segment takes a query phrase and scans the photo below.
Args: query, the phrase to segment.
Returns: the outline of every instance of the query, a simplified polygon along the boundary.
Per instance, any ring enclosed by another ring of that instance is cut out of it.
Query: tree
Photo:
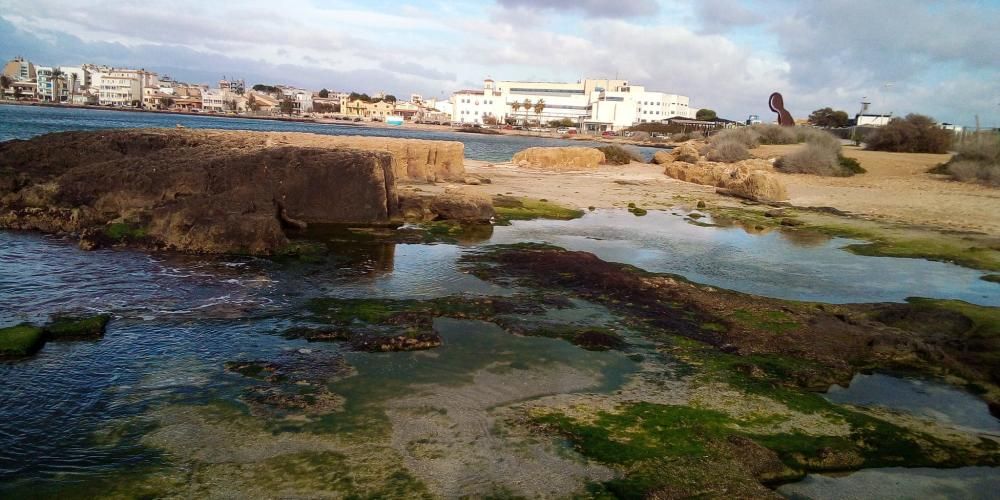
[[[286,114],[290,116],[293,114],[294,108],[294,103],[290,97],[285,97],[280,103],[280,110],[282,114]]]
[[[717,113],[713,110],[704,108],[698,110],[696,114],[696,119],[704,121],[714,121],[717,117]]]
[[[7,89],[13,85],[13,79],[6,75],[0,75],[0,98],[4,97]]]
[[[53,94],[52,99],[56,102],[60,102],[61,91],[60,86],[64,73],[58,68],[53,68],[50,74],[50,80],[53,85]]]
[[[225,105],[227,109],[233,112],[237,112],[238,110],[238,104],[237,100],[233,99],[225,101]]]
[[[369,103],[372,101],[371,97],[364,93],[351,92],[349,96],[349,100],[354,101],[361,101]]]
[[[15,85],[14,88],[14,97],[15,101],[20,100],[22,96],[22,88]]]
[[[544,99],[539,99],[536,103],[533,108],[535,113],[538,118],[539,125],[541,125],[541,115],[544,110],[545,106]]]
[[[395,103],[397,102],[397,98],[393,95],[389,94],[391,95],[385,95],[383,99],[385,102],[390,103]]]
[[[319,91],[318,95],[320,98],[324,98],[324,99],[329,97],[329,92],[330,91],[325,88],[324,88]]]
[[[519,111],[521,107],[521,103],[516,101],[512,103],[511,104],[512,112],[515,116],[515,124],[516,122],[516,115],[518,111]]]
[[[822,127],[830,127],[834,128],[845,127],[849,124],[849,115],[844,111],[835,111],[829,107],[818,109],[812,112],[808,118],[809,123],[815,126]]]
[[[945,153],[950,146],[953,136],[952,132],[942,128],[930,117],[917,114],[909,114],[904,118],[894,117],[887,125],[880,127],[865,137],[866,149],[882,151],[920,153]]]
[[[521,105],[522,107],[525,111],[525,118],[524,123],[526,127],[528,124],[528,113],[531,109],[532,107],[532,103],[529,99],[525,99],[522,103]]]
[[[163,106],[163,108],[168,109],[172,108],[175,104],[175,100],[171,97],[166,97],[161,99],[161,106]]]
[[[257,101],[256,98],[253,94],[249,94],[247,101],[247,108],[254,112],[258,111],[260,109],[260,105]]]

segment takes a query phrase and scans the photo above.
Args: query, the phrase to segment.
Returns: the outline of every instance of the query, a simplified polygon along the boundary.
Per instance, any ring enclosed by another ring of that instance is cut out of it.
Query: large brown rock
[[[0,143],[0,178],[16,178],[17,182],[0,182],[0,227],[80,235],[85,248],[115,242],[194,252],[270,254],[289,244],[284,231],[311,223],[377,224],[390,222],[398,212],[394,157],[386,151],[367,151],[337,146],[307,134],[276,134],[240,132],[182,130],[130,130],[49,134],[32,140]]]
[[[587,147],[532,147],[516,153],[513,158],[513,164],[543,169],[564,170],[587,169],[595,169],[606,160],[605,154],[598,149]]]
[[[700,157],[699,152],[695,145],[689,142],[685,142],[668,151],[659,151],[654,154],[653,159],[654,164],[666,165],[675,162],[681,162],[694,164],[698,162]]]
[[[679,180],[718,188],[720,193],[757,201],[780,201],[788,198],[787,190],[774,173],[769,170],[770,166],[766,161],[756,160],[747,160],[734,164],[707,162],[699,162],[695,164],[679,161],[664,164],[664,174]]]

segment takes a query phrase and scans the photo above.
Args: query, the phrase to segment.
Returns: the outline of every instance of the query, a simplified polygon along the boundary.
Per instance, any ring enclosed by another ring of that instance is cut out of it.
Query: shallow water
[[[994,498],[1000,489],[1000,469],[985,467],[967,467],[955,469],[899,468],[869,469],[841,476],[811,474],[803,481],[778,487],[778,492],[790,499],[837,500],[881,498],[927,500],[934,499],[968,500]]]
[[[356,125],[322,124],[253,119],[241,119],[206,116],[114,111],[98,109],[66,109],[43,107],[0,105],[0,142],[13,139],[26,139],[47,133],[75,130],[91,130],[115,128],[173,128],[178,124],[190,128],[236,130],[302,132],[329,135],[352,135],[459,141],[465,145],[465,155],[468,159],[496,162],[509,161],[516,152],[530,147],[543,146],[604,146],[599,142],[523,136],[458,133],[448,130],[417,130],[404,127],[396,128],[370,127]],[[648,159],[659,149],[647,147],[633,147]]]
[[[142,441],[159,422],[152,416],[169,407],[225,404],[238,409],[241,392],[257,381],[223,371],[225,361],[271,359],[300,350],[342,352],[342,345],[286,340],[279,335],[310,298],[429,298],[460,294],[505,296],[515,292],[463,273],[457,265],[462,253],[483,244],[536,239],[594,252],[601,256],[744,291],[823,300],[891,300],[914,294],[904,284],[931,276],[938,296],[968,297],[968,282],[979,274],[943,264],[916,260],[861,257],[838,250],[839,240],[805,246],[780,234],[748,235],[743,230],[694,226],[671,214],[654,212],[640,219],[624,212],[600,211],[575,221],[533,221],[497,228],[491,240],[461,245],[419,245],[364,242],[330,243],[336,254],[314,262],[227,257],[216,258],[110,250],[85,252],[63,239],[27,233],[0,231],[0,327],[24,321],[45,322],[53,313],[110,310],[115,316],[104,339],[91,342],[49,343],[35,358],[0,365],[0,497],[112,474],[137,464],[164,464],[163,454]],[[445,341],[441,348],[423,352],[382,354],[343,353],[356,374],[330,383],[330,390],[347,398],[345,410],[312,423],[310,433],[379,428],[403,414],[415,395],[437,401],[458,426],[482,431],[490,421],[468,416],[501,403],[566,391],[607,391],[618,387],[637,367],[619,352],[588,352],[561,340],[511,336],[490,323],[438,319],[434,325]],[[596,325],[616,322],[605,309],[578,300],[570,307],[523,319]],[[877,272],[892,279],[857,281],[863,274]],[[509,473],[503,467],[474,481]],[[987,287],[985,302],[997,298]]]
[[[1000,437],[1000,420],[991,415],[985,402],[973,395],[948,385],[932,381],[907,378],[900,378],[882,374],[857,374],[846,389],[835,384],[825,396],[829,401],[862,406],[875,406],[899,411],[961,429]]]
[[[981,280],[983,273],[951,264],[915,259],[857,256],[841,249],[858,241],[792,232],[773,231],[763,234],[751,234],[740,228],[704,227],[688,223],[685,218],[666,211],[649,211],[647,216],[637,217],[623,210],[598,210],[572,221],[539,220],[515,222],[512,226],[496,228],[492,243],[511,243],[523,241],[547,242],[567,249],[591,252],[605,260],[630,264],[649,271],[678,274],[697,282],[753,294],[786,299],[842,303],[901,301],[910,296],[958,299],[981,305],[1000,306],[1000,285]]]

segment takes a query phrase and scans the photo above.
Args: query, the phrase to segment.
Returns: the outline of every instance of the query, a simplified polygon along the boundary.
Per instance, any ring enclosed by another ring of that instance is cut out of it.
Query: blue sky
[[[830,106],[854,113],[865,96],[877,110],[903,114],[917,111],[951,123],[972,124],[977,113],[985,126],[1000,126],[1000,2],[964,0],[933,2],[917,0],[852,1],[718,0],[597,0],[371,1],[363,2],[304,0],[217,2],[180,0],[164,3],[128,1],[0,0],[0,57],[23,55],[42,65],[71,65],[89,62],[146,68],[192,82],[211,83],[224,76],[242,77],[253,83],[284,83],[308,87],[440,97],[460,88],[479,87],[483,78],[571,81],[586,77],[621,77],[651,89],[689,95],[694,106],[714,108],[724,116],[741,120],[749,114],[769,115],[765,100],[771,91],[781,91],[794,115],[802,116],[819,107]]]

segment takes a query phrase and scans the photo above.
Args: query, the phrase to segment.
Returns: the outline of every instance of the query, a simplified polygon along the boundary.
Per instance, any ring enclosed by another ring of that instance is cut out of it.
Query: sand
[[[948,159],[948,155],[893,153],[865,151],[854,147],[844,147],[844,155],[857,159],[869,173],[846,178],[778,173],[779,179],[786,184],[792,205],[833,207],[862,218],[881,222],[923,227],[938,231],[975,232],[1000,237],[1000,189],[980,185],[952,181],[943,176],[926,173],[928,169]],[[662,173],[662,167],[637,163],[621,166],[602,166],[596,171],[566,171],[556,172],[518,167],[509,163],[494,164],[466,159],[467,173],[491,179],[491,183],[467,188],[487,195],[506,194],[539,198],[578,208],[622,208],[631,202],[648,209],[661,209],[689,205],[699,199],[721,206],[739,206],[740,200],[716,194],[713,187],[692,184],[669,178]],[[797,147],[793,145],[759,147],[751,152],[760,158],[774,158]],[[432,191],[441,187],[423,187]]]

